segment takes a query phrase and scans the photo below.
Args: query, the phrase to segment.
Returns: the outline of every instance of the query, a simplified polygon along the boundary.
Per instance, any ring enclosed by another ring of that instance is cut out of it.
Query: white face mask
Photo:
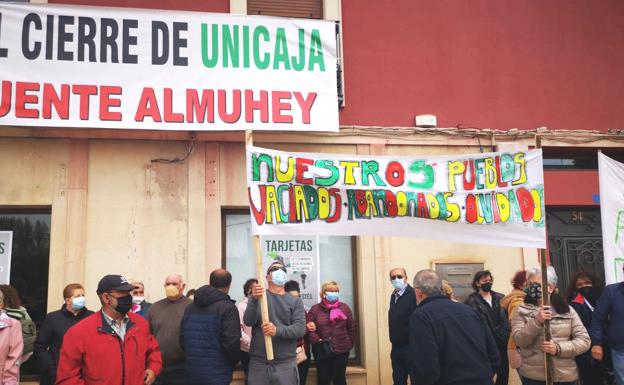
[[[397,279],[399,278],[392,280],[391,282],[394,288],[399,291],[403,289],[406,285],[404,280],[402,279]]]
[[[76,298],[72,298],[72,308],[75,310],[80,310],[84,308],[86,304],[86,298],[84,297],[74,297]]]
[[[146,299],[142,296],[133,296],[133,298],[132,302],[137,305],[144,301]]]

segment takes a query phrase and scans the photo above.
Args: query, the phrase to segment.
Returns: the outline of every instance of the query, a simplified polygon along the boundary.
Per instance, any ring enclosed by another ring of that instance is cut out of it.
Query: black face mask
[[[480,288],[485,292],[490,292],[492,289],[492,283],[483,283]]]
[[[128,295],[122,297],[116,298],[117,302],[117,306],[113,308],[115,309],[114,310],[121,314],[126,314],[131,310],[132,306],[132,297],[129,293]]]
[[[582,287],[578,289],[578,292],[585,298],[589,300],[592,300],[593,298],[593,287],[589,287],[585,286],[587,287]]]

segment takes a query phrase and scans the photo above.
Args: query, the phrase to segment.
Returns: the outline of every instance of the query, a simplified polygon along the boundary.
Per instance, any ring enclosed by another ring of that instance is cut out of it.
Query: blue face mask
[[[391,281],[393,286],[397,291],[401,291],[406,285],[404,280],[402,279],[398,279],[398,278]]]
[[[277,285],[278,286],[284,286],[284,285],[287,281],[287,276],[285,272],[283,270],[279,269],[272,272],[271,275],[273,284]]]
[[[339,298],[339,292],[326,292],[325,297],[326,295],[326,299],[330,302],[336,302]]]
[[[75,310],[80,310],[84,308],[86,303],[86,298],[84,297],[76,297],[72,299],[72,308]]]

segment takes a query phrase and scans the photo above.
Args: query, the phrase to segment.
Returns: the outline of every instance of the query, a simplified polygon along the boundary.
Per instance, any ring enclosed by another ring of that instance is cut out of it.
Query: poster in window
[[[0,231],[0,284],[9,284],[10,282],[11,259],[12,251],[12,245],[13,231]]]
[[[319,272],[319,243],[318,236],[280,236],[267,236],[261,237],[261,244],[263,256],[263,260],[264,272],[275,261],[281,262],[286,267],[287,271],[288,280],[293,280],[299,283],[300,291],[300,295],[306,309],[319,302],[320,281]]]

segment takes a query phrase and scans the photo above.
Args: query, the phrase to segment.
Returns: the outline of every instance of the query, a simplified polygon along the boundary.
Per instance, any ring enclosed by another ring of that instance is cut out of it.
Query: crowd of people
[[[415,275],[412,288],[408,283],[406,270],[402,268],[391,269],[389,278],[394,288],[389,307],[389,322],[393,383],[405,385],[409,376],[411,384],[509,384],[509,368],[516,370],[523,385],[546,384],[546,354],[549,358],[553,383],[560,385],[578,384],[589,385],[624,384],[624,282],[612,284],[604,288],[599,279],[591,272],[580,272],[571,277],[566,294],[561,294],[557,289],[558,278],[553,267],[549,266],[546,273],[548,286],[542,289],[542,271],[538,268],[517,272],[511,280],[513,290],[506,296],[493,290],[494,279],[490,271],[478,271],[472,281],[473,291],[462,305],[454,296],[452,287],[433,270],[422,270]],[[548,296],[550,306],[543,305],[543,295]]]
[[[33,352],[40,367],[42,384],[76,385],[105,384],[161,385],[174,384],[231,384],[236,365],[242,364],[246,385],[305,385],[311,360],[315,360],[318,385],[346,385],[346,370],[356,339],[356,328],[352,310],[340,298],[340,287],[336,281],[325,282],[320,291],[321,301],[308,309],[304,308],[298,282],[287,280],[286,266],[276,261],[266,271],[266,288],[253,278],[246,281],[243,287],[244,299],[236,305],[229,295],[233,276],[225,269],[217,269],[210,274],[208,285],[187,291],[182,275],[170,274],[164,281],[165,298],[151,304],[145,300],[145,286],[140,282],[130,282],[120,275],[105,275],[96,286],[100,310],[87,310],[84,287],[76,282],[63,289],[63,303],[59,309],[48,314],[35,337],[26,330],[32,322],[15,289],[7,285],[0,285],[0,385],[19,384],[19,367]],[[488,271],[476,272],[472,282],[473,293],[462,303],[455,298],[452,287],[433,270],[418,271],[410,286],[406,268],[393,268],[388,275],[393,288],[388,311],[389,337],[391,344],[392,381],[396,385],[417,384],[469,384],[508,385],[510,369],[517,370],[523,385],[546,384],[546,354],[550,357],[554,384],[624,385],[624,281],[604,287],[591,272],[579,272],[573,276],[565,294],[558,293],[556,272],[550,265],[546,271],[547,287],[542,287],[542,272],[537,268],[517,272],[511,281],[513,289],[507,296],[493,290],[494,276]],[[261,296],[267,296],[269,322],[262,322],[260,303]],[[267,360],[266,338],[272,342],[274,359]],[[548,296],[550,306],[543,305],[543,296]]]

